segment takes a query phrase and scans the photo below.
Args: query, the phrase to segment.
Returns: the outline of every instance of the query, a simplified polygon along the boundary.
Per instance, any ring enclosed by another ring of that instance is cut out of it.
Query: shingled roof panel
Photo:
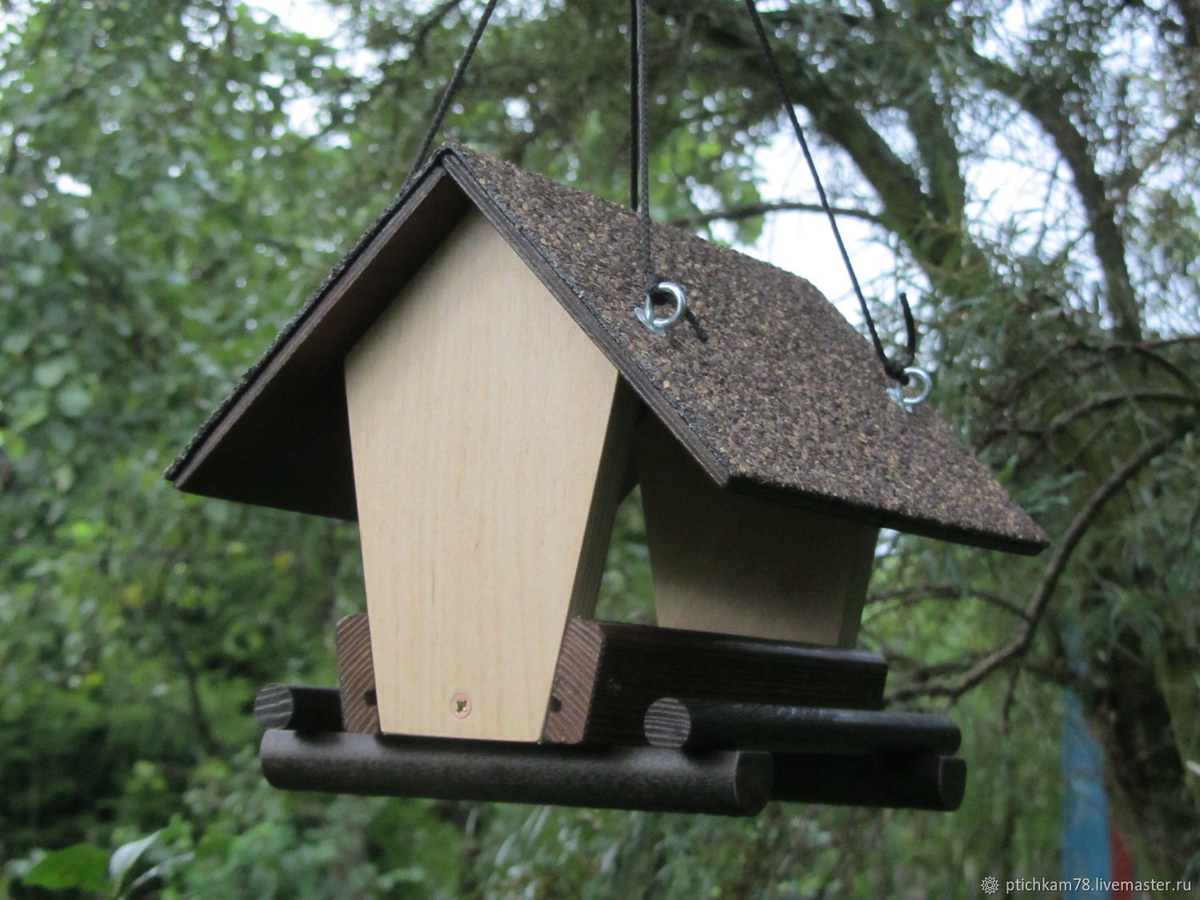
[[[926,405],[908,414],[887,397],[888,381],[869,343],[804,279],[671,226],[653,226],[653,253],[656,270],[685,289],[697,324],[683,322],[662,338],[648,331],[633,314],[644,286],[638,258],[638,225],[634,212],[466,148],[450,147],[440,151],[417,184],[380,220],[213,416],[166,474],[184,490],[353,519],[353,490],[340,363],[352,345],[471,204],[482,211],[608,356],[643,399],[720,484],[735,490],[950,540],[1030,553],[1044,547],[1045,535]],[[316,427],[333,434],[306,437]]]

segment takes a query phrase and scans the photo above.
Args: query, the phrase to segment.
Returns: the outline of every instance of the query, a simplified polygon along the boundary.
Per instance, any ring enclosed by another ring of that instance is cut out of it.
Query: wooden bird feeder
[[[748,814],[772,798],[945,809],[957,807],[964,785],[956,727],[943,717],[881,711],[886,662],[854,647],[880,526],[1023,554],[1040,550],[1045,535],[927,408],[909,412],[893,402],[870,346],[807,281],[672,227],[654,227],[656,263],[686,290],[691,316],[660,336],[634,314],[641,289],[634,213],[465,148],[446,147],[372,228],[197,434],[166,474],[180,489],[207,496],[359,521],[368,611],[338,624],[340,691],[274,686],[259,695],[263,764],[270,781],[284,788]],[[597,621],[592,616],[617,506],[636,483],[642,488],[658,626]]]

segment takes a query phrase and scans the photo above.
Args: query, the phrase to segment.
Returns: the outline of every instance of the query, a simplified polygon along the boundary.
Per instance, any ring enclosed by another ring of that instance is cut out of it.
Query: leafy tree
[[[1004,0],[844,0],[771,4],[764,13],[788,83],[837,181],[837,203],[870,223],[897,257],[896,271],[875,285],[885,321],[897,286],[920,294],[925,363],[938,371],[934,402],[1046,526],[1055,543],[1045,557],[1024,561],[897,538],[875,579],[863,637],[893,658],[893,702],[956,704],[974,774],[966,804],[956,816],[779,806],[752,823],[687,817],[281,795],[256,776],[249,698],[266,681],[332,682],[332,622],[363,604],[353,527],[181,496],[158,478],[172,454],[402,182],[430,112],[478,11],[475,3],[329,0],[345,27],[333,43],[286,32],[270,15],[225,0],[9,0],[0,55],[0,533],[11,537],[0,563],[0,671],[0,758],[0,895],[32,896],[44,850],[70,848],[93,869],[115,847],[164,828],[143,864],[190,858],[168,874],[167,894],[283,896],[956,896],[966,879],[1057,871],[1057,692],[1076,692],[1106,750],[1111,796],[1144,875],[1196,877],[1200,851],[1200,716],[1196,443],[1200,332],[1197,192],[1200,16],[1191,0],[1009,3]],[[448,134],[619,201],[627,195],[627,44],[622,3],[549,1],[501,6],[447,124]],[[764,197],[755,154],[781,134],[782,110],[744,11],[734,2],[650,0],[654,215],[753,242],[771,211],[811,207],[813,197]],[[606,575],[605,608],[642,614],[647,574],[637,506],[628,506]]]
[[[35,842],[61,847],[124,819],[153,830],[169,809],[158,800],[142,808],[151,780],[179,793],[198,759],[251,739],[246,700],[265,677],[326,674],[321,637],[340,604],[353,605],[353,534],[277,516],[175,496],[159,479],[171,453],[306,290],[313,270],[330,262],[338,233],[312,223],[348,217],[335,186],[348,161],[290,128],[286,107],[339,75],[322,46],[239,15],[231,31],[220,6],[164,3],[55,3],[24,10],[6,34],[1,117],[4,145],[0,314],[3,353],[0,529],[12,539],[0,565],[0,661],[5,683],[22,686],[0,699],[4,734],[1,857]],[[153,762],[153,774],[137,769],[139,760]]]

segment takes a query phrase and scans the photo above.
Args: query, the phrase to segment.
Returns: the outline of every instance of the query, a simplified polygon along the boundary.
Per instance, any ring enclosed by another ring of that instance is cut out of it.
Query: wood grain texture
[[[769,754],[730,752],[694,755],[652,748],[589,748],[467,740],[371,736],[349,734],[304,736],[285,731],[272,731],[265,734],[260,750],[264,774],[272,786],[292,790],[312,790],[375,796],[417,797],[752,816],[763,808],[770,793],[772,765]]]
[[[953,721],[943,715],[877,710],[852,710],[668,698],[660,698],[649,707],[644,718],[645,734],[649,745],[677,749],[735,749],[849,755],[890,754],[953,754],[961,744],[961,733]]]
[[[570,603],[569,616],[591,617],[594,613],[612,536],[616,512],[621,502],[634,486],[631,482],[633,438],[637,421],[644,408],[637,396],[624,379],[618,377],[612,402],[611,411],[595,485]]]
[[[386,733],[536,742],[541,732],[564,623],[575,590],[618,379],[614,368],[482,215],[470,212],[346,358],[346,384],[381,729]],[[456,716],[456,697],[469,698],[469,715]]]
[[[337,657],[343,726],[345,731],[355,733],[376,734],[380,732],[369,618],[365,612],[343,617],[337,624],[336,631]]]
[[[656,418],[647,415],[639,422],[635,456],[645,516],[658,625],[669,627],[850,647],[854,645],[873,562],[878,528],[722,490]]]
[[[880,709],[887,666],[883,658],[873,653],[689,631],[572,618],[564,636],[542,739],[553,742],[644,745],[643,719],[650,704],[664,696],[798,706]]]

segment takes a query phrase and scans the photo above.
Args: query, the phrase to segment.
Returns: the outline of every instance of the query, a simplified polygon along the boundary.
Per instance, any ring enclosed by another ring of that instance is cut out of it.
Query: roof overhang
[[[1045,535],[927,408],[910,417],[884,398],[885,381],[866,343],[807,281],[675,229],[655,226],[656,242],[695,287],[693,308],[708,314],[712,345],[692,347],[694,335],[666,340],[649,335],[631,316],[638,275],[624,241],[637,224],[631,212],[465,149],[445,147],[365,235],[196,434],[165,474],[177,487],[190,493],[352,520],[357,516],[342,365],[346,354],[470,209],[481,211],[598,345],[648,406],[722,487],[805,508],[951,541],[1032,554],[1045,547]],[[746,284],[761,288],[762,297],[746,297]],[[909,455],[927,457],[914,469]]]

